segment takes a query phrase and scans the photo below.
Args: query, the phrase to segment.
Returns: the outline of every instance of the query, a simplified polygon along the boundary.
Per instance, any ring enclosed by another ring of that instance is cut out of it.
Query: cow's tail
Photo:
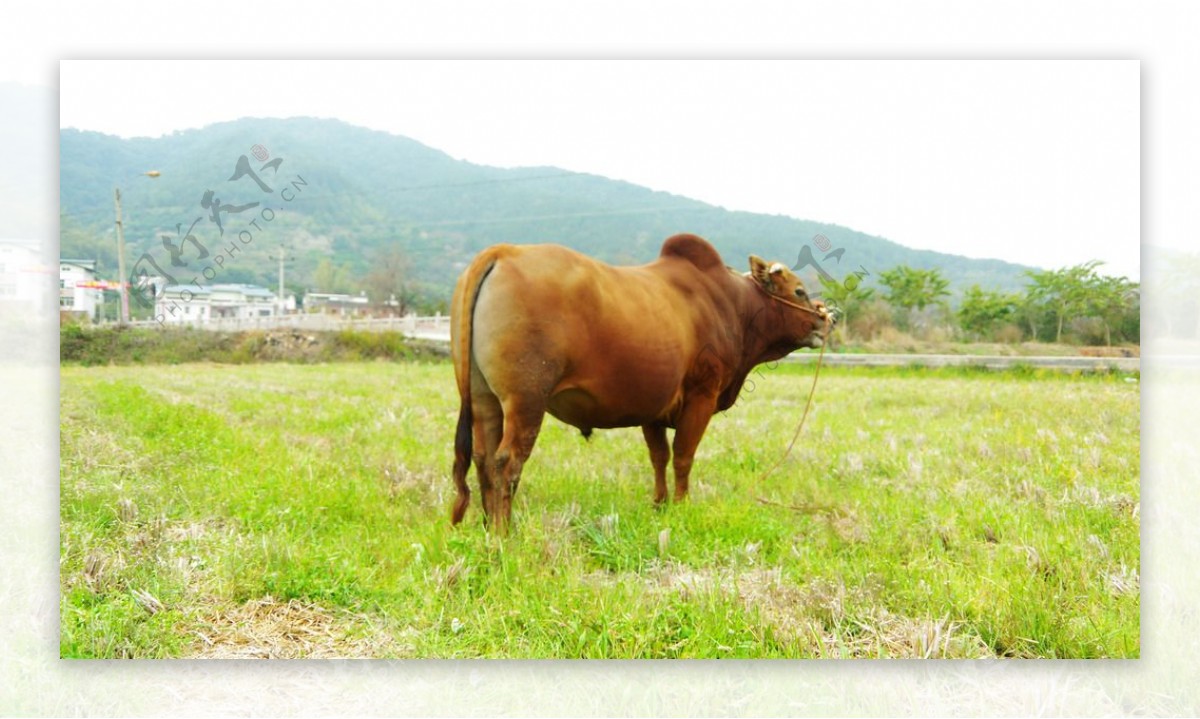
[[[479,289],[496,262],[496,253],[490,249],[477,256],[460,278],[453,296],[451,312],[451,335],[452,353],[458,390],[461,398],[460,409],[455,438],[455,456],[453,468],[453,478],[458,493],[452,512],[452,524],[458,524],[462,520],[470,501],[470,492],[466,479],[473,452],[473,417],[471,395],[472,331],[474,310]]]

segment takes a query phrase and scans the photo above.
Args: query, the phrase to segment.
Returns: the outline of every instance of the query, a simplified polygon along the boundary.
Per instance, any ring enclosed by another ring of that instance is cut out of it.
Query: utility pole
[[[116,219],[116,228],[118,248],[118,280],[120,287],[120,324],[124,325],[129,322],[129,302],[125,260],[125,251],[122,214],[121,197],[119,188],[114,188],[114,195]]]
[[[278,287],[278,291],[279,315],[284,315],[286,307],[284,277],[285,279],[285,261],[291,261],[296,258],[286,256],[286,248],[281,244],[279,256],[269,259],[277,259],[279,263],[278,274],[279,272]]]
[[[117,240],[118,244],[118,279],[120,290],[120,324],[127,324],[130,319],[129,305],[128,280],[126,273],[125,252],[121,198],[119,187],[114,187],[114,196]],[[161,173],[156,170],[139,173],[152,179],[160,177]]]

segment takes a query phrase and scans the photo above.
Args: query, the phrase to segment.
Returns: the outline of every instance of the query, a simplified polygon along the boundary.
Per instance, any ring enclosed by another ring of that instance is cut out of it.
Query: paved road
[[[902,367],[910,365],[919,365],[925,367],[949,367],[967,365],[984,366],[991,370],[1005,370],[1018,365],[1049,370],[1075,371],[1084,370],[1120,370],[1124,372],[1141,372],[1141,360],[1135,356],[1012,356],[956,354],[836,354],[830,353],[823,359],[825,365],[840,367]],[[443,328],[420,328],[403,331],[407,336],[442,342],[450,342],[450,333]],[[791,353],[784,361],[795,363],[815,363],[818,354],[813,350]]]
[[[973,365],[996,369],[1002,369],[1020,365],[1068,371],[1081,370],[1115,369],[1123,371],[1140,371],[1140,358],[1112,358],[1045,356],[987,356],[908,354],[829,354],[825,355],[823,362],[830,366],[853,366],[876,367],[917,365],[935,367]],[[816,351],[794,352],[786,361],[815,363],[818,355]]]
[[[830,366],[884,367],[917,365],[931,367],[974,365],[995,369],[1005,369],[1020,365],[1067,371],[1116,369],[1122,371],[1140,371],[1140,358],[1103,358],[1072,356],[991,356],[912,354],[838,354],[828,353],[822,362]],[[806,363],[815,363],[819,352],[806,350],[792,353],[783,361]],[[449,343],[448,335],[434,331],[430,332],[407,332],[407,336]]]
[[[1073,356],[1000,356],[925,354],[838,354],[830,353],[825,355],[824,364],[831,366],[884,367],[917,365],[931,367],[974,365],[995,369],[1005,369],[1020,365],[1067,371],[1116,369],[1122,371],[1140,371],[1140,358],[1104,358]],[[405,332],[410,337],[449,343],[449,334],[438,330],[428,331]],[[806,350],[794,352],[783,361],[815,363],[819,352]]]

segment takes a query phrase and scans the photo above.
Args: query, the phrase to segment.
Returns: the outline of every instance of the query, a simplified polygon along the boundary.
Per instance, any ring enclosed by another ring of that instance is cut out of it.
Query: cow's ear
[[[750,269],[750,275],[761,285],[768,290],[773,288],[773,283],[768,263],[756,255],[749,255]]]

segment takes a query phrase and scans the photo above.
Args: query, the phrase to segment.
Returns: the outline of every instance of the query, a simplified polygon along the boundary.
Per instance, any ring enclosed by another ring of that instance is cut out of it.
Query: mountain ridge
[[[381,252],[396,247],[409,257],[412,277],[429,295],[446,298],[456,276],[476,252],[496,242],[557,242],[613,263],[630,264],[651,261],[666,237],[685,231],[711,240],[728,264],[740,269],[749,253],[794,264],[805,246],[828,273],[839,278],[861,267],[868,283],[882,271],[899,264],[942,269],[956,291],[975,283],[996,289],[1017,290],[1028,267],[996,259],[982,259],[915,249],[838,224],[727,209],[682,196],[596,175],[547,166],[500,168],[460,160],[411,138],[322,118],[296,117],[284,119],[244,118],[152,138],[126,138],[69,128],[60,131],[60,187],[63,251],[96,253],[103,271],[114,276],[113,187],[121,187],[128,262],[148,254],[164,266],[171,259],[161,237],[182,249],[187,227],[205,248],[230,240],[212,220],[212,200],[224,207],[248,209],[223,214],[231,226],[268,207],[277,215],[253,241],[230,256],[222,279],[274,285],[280,244],[291,258],[289,287],[317,291],[329,289],[311,285],[322,259],[347,268],[351,276],[364,277]],[[292,202],[283,202],[277,189],[295,177],[304,179]],[[819,234],[845,253],[830,259],[812,243]],[[195,271],[197,254],[189,249],[190,264],[179,271]],[[143,175],[151,169],[162,174],[153,180]]]

